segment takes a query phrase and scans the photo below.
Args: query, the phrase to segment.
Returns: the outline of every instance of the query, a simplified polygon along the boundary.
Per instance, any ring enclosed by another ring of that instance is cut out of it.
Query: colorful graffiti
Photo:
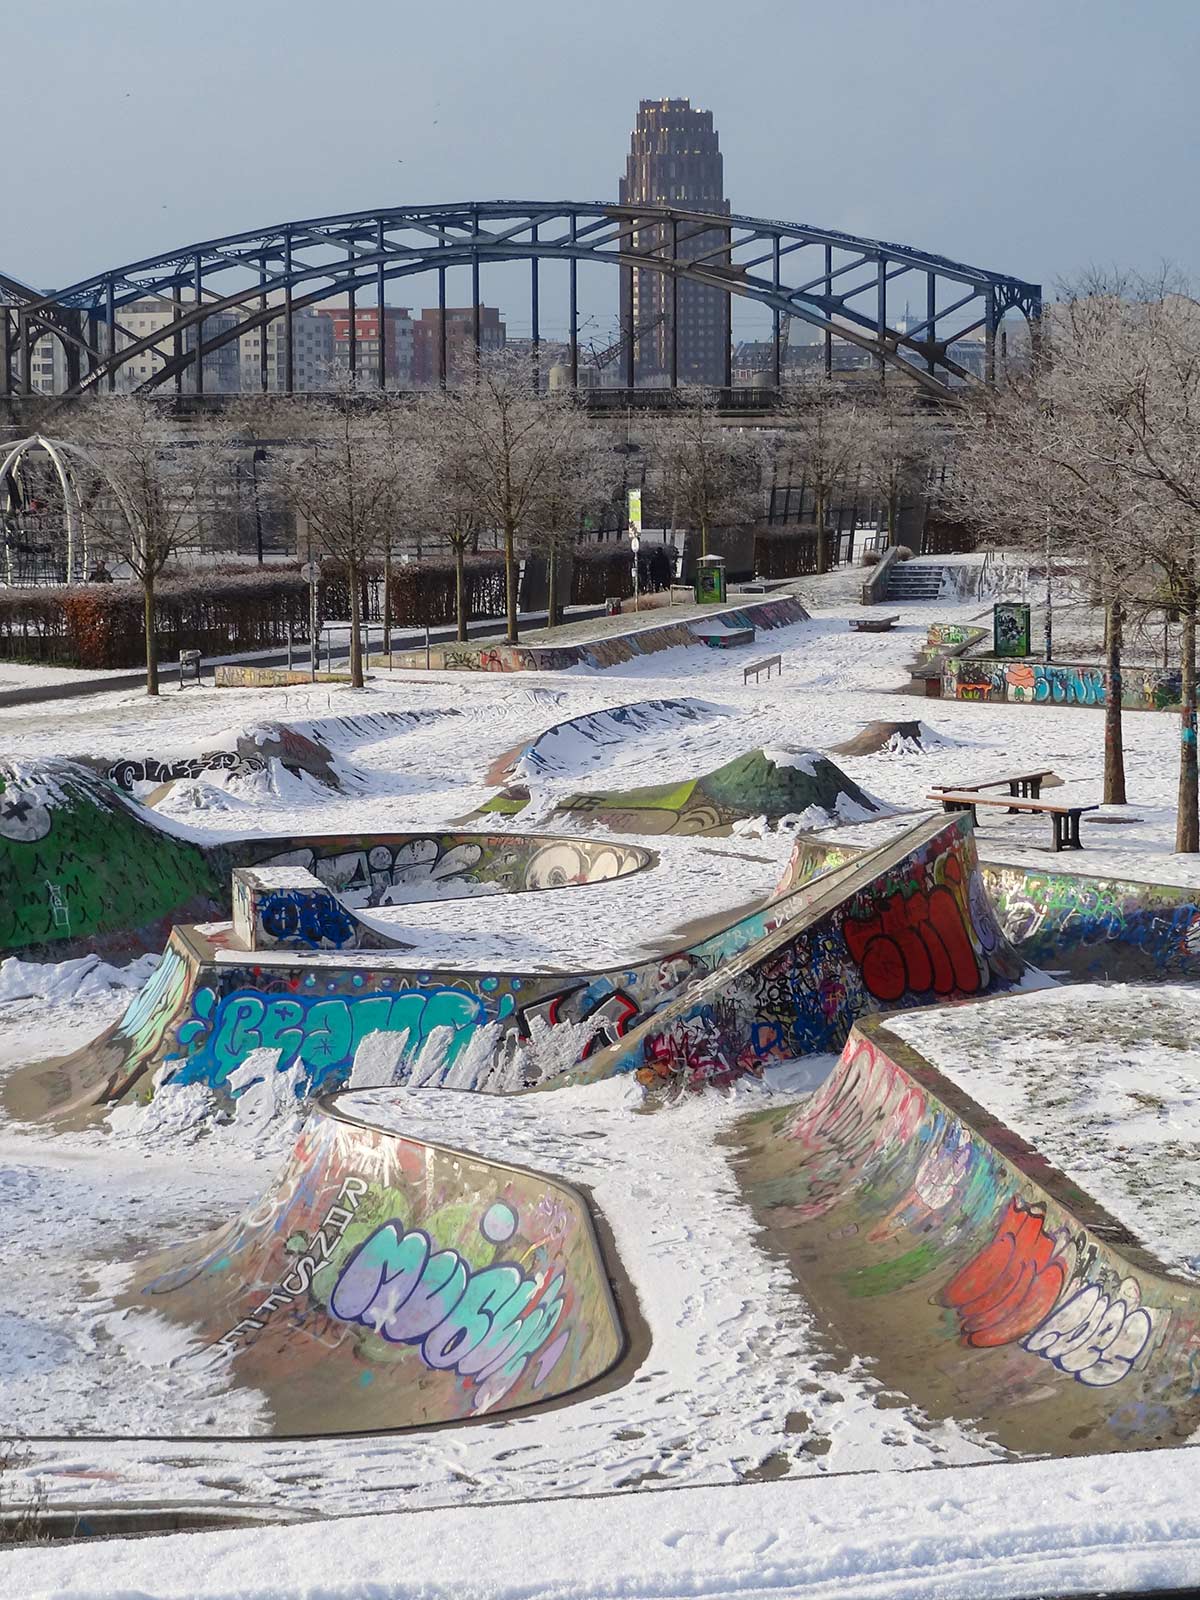
[[[943,688],[947,696],[962,700],[1103,708],[1107,695],[1105,670],[1095,665],[1020,661],[1004,662],[990,657],[948,658],[944,664]],[[1180,672],[1155,669],[1125,668],[1121,676],[1123,710],[1177,710],[1179,705]]]
[[[623,1353],[624,1337],[586,1204],[577,1192],[562,1182],[346,1121],[323,1107],[312,1112],[283,1171],[267,1191],[227,1227],[144,1263],[128,1298],[194,1330],[203,1361],[224,1360],[233,1376],[268,1396],[273,1414],[259,1432],[328,1434],[468,1419],[568,1393],[607,1372]]]
[[[1112,1243],[1122,1231],[1103,1213],[878,1022],[858,1023],[831,1078],[801,1108],[755,1114],[739,1124],[737,1171],[774,1247],[787,1251],[814,1309],[879,1375],[933,1415],[970,1416],[999,1442],[1015,1449],[1065,1454],[1184,1442],[1200,1422],[1200,1286],[1171,1279],[1137,1249]]]
[[[194,757],[181,758],[173,761],[160,761],[150,757],[139,759],[126,758],[109,766],[104,772],[108,780],[124,791],[132,792],[138,783],[162,784],[180,779],[197,777],[208,771],[231,773],[244,776],[267,770],[267,763],[264,757],[231,751],[218,750]]]
[[[1125,981],[1179,977],[1200,974],[1200,898],[1195,890],[1178,886],[1096,878],[1065,873],[1032,871],[990,862],[982,868],[983,881],[1006,937],[1035,964],[1068,971],[1080,979],[1118,978]]]
[[[861,968],[863,982],[869,993],[883,1004],[895,1004],[906,992],[973,995],[987,979],[987,968],[978,959],[970,936],[958,862],[951,857],[944,865],[945,882],[935,884],[928,892],[917,886],[896,890],[870,915],[848,916],[843,929],[848,951]]]
[[[272,944],[297,945],[313,950],[346,948],[356,942],[358,924],[331,894],[277,889],[262,894],[257,903],[257,914],[263,931]]]
[[[578,666],[601,670],[668,649],[705,644],[708,640],[685,619],[617,634],[609,634],[586,642],[552,647],[517,645],[435,645],[430,648],[393,653],[384,664],[400,668],[480,672],[565,671]],[[705,616],[700,627],[707,632],[718,622],[732,630],[774,629],[809,620],[809,614],[797,597],[782,597]]]
[[[655,785],[627,790],[570,794],[556,804],[555,814],[586,817],[622,833],[698,835],[728,828],[736,820],[764,815],[770,822],[816,808],[839,820],[847,816],[847,808],[858,821],[884,809],[824,755],[810,751],[783,753],[754,750],[705,775],[676,784]]]
[[[179,912],[205,917],[215,914],[227,894],[204,849],[153,827],[96,775],[78,764],[61,761],[36,765],[0,764],[0,952],[21,951],[145,928]]]
[[[176,1050],[168,1050],[166,1060],[180,1062],[171,1079],[177,1083],[205,1082],[218,1087],[259,1048],[278,1052],[278,1069],[285,1072],[298,1063],[305,1069],[306,1086],[316,1089],[347,1076],[359,1044],[367,1034],[381,1032],[404,1037],[404,1058],[411,1061],[440,1030],[444,1030],[446,1064],[454,1063],[477,1027],[489,1021],[486,1007],[470,989],[440,985],[411,986],[407,975],[363,970],[330,973],[326,968],[320,974],[288,971],[284,983],[299,992],[276,994],[236,987],[227,993],[205,984],[195,990],[189,1015],[175,1030]],[[263,971],[264,981],[278,981]]]
[[[504,1260],[476,1268],[454,1248],[438,1249],[424,1229],[407,1229],[398,1217],[377,1228],[342,1265],[330,1302],[330,1312],[340,1320],[370,1328],[390,1344],[412,1344],[427,1368],[453,1371],[471,1384],[471,1409],[477,1412],[489,1410],[519,1382],[530,1361],[541,1352],[534,1386],[541,1388],[562,1351],[565,1339],[550,1342],[564,1309],[562,1275],[547,1282],[515,1262]],[[481,1236],[492,1245],[508,1246],[517,1232],[518,1216],[508,1203],[496,1199],[483,1211],[479,1224]]]
[[[1011,1200],[994,1239],[948,1283],[941,1293],[941,1302],[957,1311],[964,1344],[984,1348],[1012,1343],[1039,1326],[1057,1302],[1074,1267],[1068,1239],[1045,1233],[1045,1206],[1029,1205],[1018,1195]]]

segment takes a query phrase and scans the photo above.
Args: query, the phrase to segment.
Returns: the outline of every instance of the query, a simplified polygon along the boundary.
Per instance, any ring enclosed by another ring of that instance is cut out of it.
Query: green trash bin
[[[724,604],[726,599],[726,584],[725,557],[710,555],[699,558],[696,563],[694,585],[695,604]]]

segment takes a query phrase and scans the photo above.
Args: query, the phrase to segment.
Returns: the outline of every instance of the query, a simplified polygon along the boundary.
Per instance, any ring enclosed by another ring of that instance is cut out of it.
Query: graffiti
[[[1013,1343],[1038,1326],[1058,1300],[1073,1267],[1066,1253],[1069,1241],[1063,1233],[1050,1234],[1045,1231],[1045,1207],[1028,1204],[1018,1196],[1011,1200],[993,1240],[943,1288],[938,1302],[958,1312],[962,1342],[970,1346],[987,1348]]]
[[[451,1064],[464,1049],[474,1029],[487,1021],[486,1010],[479,998],[466,989],[437,986],[398,988],[396,992],[378,992],[379,975],[356,971],[352,981],[376,985],[374,991],[345,998],[307,994],[267,995],[240,988],[220,998],[212,987],[200,987],[193,997],[192,1014],[177,1030],[179,1053],[167,1059],[181,1061],[174,1078],[178,1083],[204,1081],[218,1087],[257,1048],[279,1052],[278,1069],[284,1072],[299,1061],[314,1088],[349,1071],[360,1041],[371,1032],[407,1035],[404,1054],[410,1061],[436,1032],[448,1029],[446,1061]]]
[[[103,780],[83,767],[60,761],[33,766],[0,764],[0,952],[25,949],[54,941],[146,928],[185,905],[206,916],[216,910],[221,881],[201,847],[148,826]]]
[[[1103,880],[1067,874],[1026,872],[1016,868],[990,866],[982,869],[986,888],[995,906],[1006,937],[1026,950],[1034,964],[1052,961],[1081,977],[1106,976],[1114,959],[1119,958],[1124,978],[1192,972],[1200,955],[1197,945],[1200,911],[1195,890],[1169,885]]]
[[[581,665],[596,671],[623,664],[646,655],[681,646],[698,646],[704,642],[684,620],[652,627],[643,627],[626,634],[611,634],[595,640],[548,649],[502,646],[434,646],[427,657],[424,649],[393,652],[392,664],[400,668],[507,672],[527,670],[562,671]],[[731,629],[782,628],[810,619],[800,600],[789,596],[715,614],[706,620],[710,625],[718,621]]]
[[[1060,1371],[1071,1375],[1080,1382],[1093,1387],[1108,1387],[1124,1379],[1147,1346],[1153,1331],[1152,1315],[1140,1306],[1140,1291],[1137,1282],[1130,1277],[1122,1281],[1111,1298],[1098,1283],[1087,1283],[1064,1301],[1022,1342],[1025,1349],[1050,1361]]]
[[[264,931],[269,939],[282,943],[303,945],[314,950],[332,947],[338,949],[355,944],[358,925],[332,895],[294,890],[274,890],[262,894],[258,901],[258,914]]]
[[[159,784],[180,779],[197,777],[208,771],[225,771],[242,776],[266,770],[266,761],[260,757],[240,754],[235,751],[214,751],[196,757],[184,758],[169,762],[160,762],[151,758],[122,760],[109,767],[104,775],[123,791],[132,791],[139,782]]]
[[[981,972],[959,898],[943,883],[927,891],[917,888],[893,893],[873,916],[847,916],[843,931],[848,951],[861,968],[863,982],[870,994],[883,1003],[894,1003],[907,993],[973,994],[983,987],[986,975]],[[947,866],[947,875],[957,878],[956,863]]]
[[[335,1202],[325,1214],[305,1253],[293,1262],[289,1270],[260,1304],[247,1316],[214,1342],[218,1348],[231,1349],[249,1334],[259,1332],[266,1326],[266,1320],[280,1305],[288,1305],[307,1292],[318,1274],[332,1264],[332,1252],[351,1222],[368,1185],[361,1177],[346,1177],[339,1191]]]
[[[591,983],[546,996],[520,1009],[513,1019],[518,1038],[529,1039],[536,1021],[547,1025],[591,1023],[593,1029],[579,1058],[584,1061],[598,1049],[614,1043],[625,1035],[640,1013],[638,1005],[626,994],[614,988],[609,979],[601,978]]]
[[[428,1233],[418,1227],[408,1230],[398,1217],[376,1229],[353,1253],[342,1268],[329,1304],[333,1317],[369,1328],[390,1343],[414,1345],[426,1367],[456,1371],[473,1389],[472,1409],[485,1412],[519,1382],[528,1364],[550,1340],[563,1310],[563,1272],[529,1274],[518,1263],[502,1261],[477,1269],[454,1248],[438,1249]],[[502,1248],[517,1232],[517,1215],[506,1203],[497,1201],[488,1208],[479,1224],[486,1242]],[[564,1344],[556,1340],[539,1363],[534,1387],[540,1386],[560,1355]]]
[[[989,658],[946,659],[943,669],[945,692],[963,701],[1006,701],[1022,704],[1103,708],[1108,697],[1107,676],[1103,668],[1089,664],[1004,662]],[[1123,708],[1156,711],[1178,709],[1180,702],[1180,673],[1176,670],[1145,669],[1139,672],[1127,671],[1121,674],[1120,697]],[[1006,653],[997,646],[997,656]]]
[[[705,1006],[687,1015],[674,1018],[648,1035],[643,1046],[641,1065],[636,1069],[637,1079],[647,1087],[669,1083],[694,1091],[707,1086],[722,1087],[745,1075],[761,1076],[762,1064],[749,1043],[740,1047],[730,1042],[733,1034],[727,1019],[718,1015],[720,1008]]]
[[[571,794],[556,803],[555,812],[588,816],[620,832],[698,834],[725,827],[742,818],[764,816],[772,822],[817,808],[838,821],[858,808],[861,816],[879,812],[882,807],[826,757],[813,751],[769,752],[754,750],[705,775],[681,783],[647,786],[628,790]]]

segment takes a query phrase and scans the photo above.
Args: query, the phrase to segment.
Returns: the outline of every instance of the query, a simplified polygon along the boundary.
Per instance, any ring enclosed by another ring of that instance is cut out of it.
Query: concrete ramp
[[[396,1135],[344,1117],[326,1100],[312,1112],[285,1168],[262,1198],[226,1228],[145,1262],[126,1301],[192,1329],[196,1346],[181,1361],[223,1366],[233,1382],[261,1391],[270,1407],[257,1431],[268,1434],[341,1434],[481,1419],[552,1400],[592,1383],[610,1370],[624,1354],[625,1338],[588,1208],[580,1193],[559,1180]]]
[[[766,1062],[840,1049],[854,1021],[865,1014],[1003,992],[1023,981],[1029,969],[1001,933],[982,883],[972,827],[959,816],[927,818],[885,845],[827,870],[782,902],[793,910],[754,942],[690,985],[619,1042],[585,1064],[589,1079],[633,1069],[643,1081],[694,1087],[761,1070]]]
[[[765,1244],[787,1257],[806,1301],[837,1339],[931,1415],[966,1421],[1011,1449],[1065,1455],[1183,1444],[1200,1424],[1200,1394],[1194,1374],[1200,1355],[1200,1284],[1174,1279],[1098,1204],[877,1021],[854,1026],[834,1074],[802,1107],[750,1116],[736,1130],[742,1187],[765,1230]]]

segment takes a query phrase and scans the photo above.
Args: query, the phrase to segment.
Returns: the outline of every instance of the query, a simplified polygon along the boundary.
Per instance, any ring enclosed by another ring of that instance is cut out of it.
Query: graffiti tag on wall
[[[540,1386],[561,1354],[566,1338],[549,1343],[563,1311],[564,1278],[561,1270],[529,1275],[519,1263],[502,1261],[476,1269],[454,1248],[438,1249],[427,1232],[419,1228],[408,1230],[398,1217],[379,1227],[354,1251],[341,1270],[329,1304],[333,1317],[368,1328],[390,1343],[412,1345],[428,1368],[455,1371],[473,1387],[472,1409],[485,1412],[519,1382],[529,1362],[542,1351],[533,1387]],[[505,1202],[497,1201],[486,1209],[479,1228],[487,1242],[502,1247],[517,1233],[517,1215]]]

